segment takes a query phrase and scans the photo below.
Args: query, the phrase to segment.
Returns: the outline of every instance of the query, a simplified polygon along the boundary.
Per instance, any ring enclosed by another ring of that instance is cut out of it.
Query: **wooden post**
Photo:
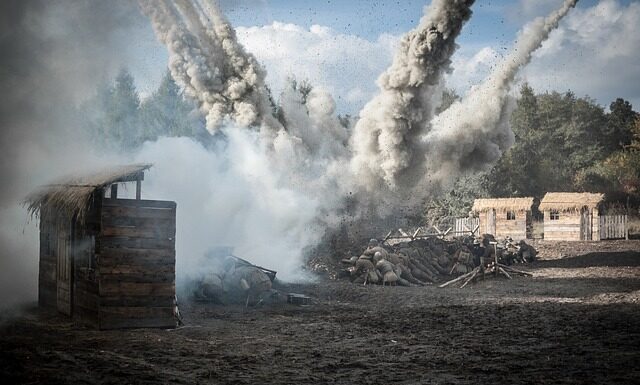
[[[109,199],[117,199],[117,195],[118,187],[117,183],[115,183],[111,185],[111,198]]]
[[[595,208],[591,210],[591,232],[592,240],[594,241],[598,241],[600,240],[599,227],[599,213],[597,208]]]
[[[623,223],[624,228],[625,240],[629,240],[628,222],[628,217],[625,213],[624,218],[624,225]]]
[[[141,200],[141,181],[142,180],[138,179],[136,181],[136,200]]]

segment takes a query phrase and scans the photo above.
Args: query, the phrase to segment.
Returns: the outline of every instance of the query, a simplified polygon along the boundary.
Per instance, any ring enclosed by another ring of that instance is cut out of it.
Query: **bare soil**
[[[318,383],[325,384],[488,384],[565,384],[640,383],[640,240],[568,243],[537,242],[542,260],[522,268],[535,274],[533,278],[488,279],[463,289],[428,287],[419,288],[364,286],[329,280],[286,288],[314,297],[313,304],[305,307],[283,304],[251,308],[190,303],[180,306],[187,326],[174,330],[143,329],[114,331],[95,331],[74,325],[65,318],[32,310],[0,325],[0,379],[13,383],[153,384],[157,383],[294,384]]]

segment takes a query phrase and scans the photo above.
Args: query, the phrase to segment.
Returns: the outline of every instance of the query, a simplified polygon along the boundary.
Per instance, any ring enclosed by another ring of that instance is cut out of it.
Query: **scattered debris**
[[[196,300],[213,302],[223,304],[244,302],[247,307],[252,300],[260,304],[264,299],[274,295],[272,284],[275,279],[277,272],[253,264],[248,261],[233,255],[229,248],[214,248],[207,253],[202,275],[193,282],[193,295]]]

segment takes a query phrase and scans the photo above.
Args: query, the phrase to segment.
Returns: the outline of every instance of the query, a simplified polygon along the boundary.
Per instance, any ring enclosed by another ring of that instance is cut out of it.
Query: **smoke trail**
[[[450,70],[451,58],[457,47],[455,40],[470,17],[473,0],[435,0],[427,7],[418,27],[403,37],[392,66],[377,79],[381,92],[365,106],[351,136],[335,117],[335,103],[329,94],[320,89],[304,90],[292,84],[283,91],[278,108],[278,120],[273,119],[264,81],[266,75],[254,58],[238,42],[234,31],[212,0],[176,0],[176,7],[162,0],[160,10],[149,9],[149,0],[140,0],[144,11],[152,20],[157,36],[170,50],[172,74],[181,71],[176,79],[200,104],[200,108],[207,118],[208,129],[213,132],[222,124],[231,128],[222,130],[232,143],[230,158],[238,162],[249,162],[249,168],[268,176],[268,184],[258,187],[259,191],[284,191],[288,201],[301,203],[291,213],[304,206],[303,221],[282,221],[304,227],[329,228],[345,221],[360,221],[374,228],[380,217],[399,213],[408,208],[414,209],[425,194],[454,181],[460,174],[491,165],[514,140],[508,124],[512,106],[508,93],[518,70],[530,61],[532,52],[540,45],[576,1],[566,1],[564,7],[547,18],[536,20],[524,29],[513,52],[485,83],[470,91],[467,96],[434,119],[434,110],[440,98],[444,73]],[[260,126],[260,136],[251,130],[232,133],[236,126]],[[292,255],[300,255],[308,239],[299,237]],[[252,225],[239,219],[239,227]],[[250,207],[254,198],[252,194],[245,206]]]
[[[271,129],[278,128],[277,122],[271,115],[264,81],[265,73],[253,56],[245,52],[237,42],[236,35],[212,2],[207,6],[210,23],[198,4],[188,0],[179,0],[174,5],[165,0],[154,2],[147,0],[139,0],[143,12],[152,22],[153,27],[159,40],[166,45],[170,55],[169,65],[172,75],[188,96],[199,102],[200,109],[205,116],[208,130],[213,133],[223,125],[226,119],[245,127],[264,125]]]
[[[360,119],[356,125],[351,142],[354,153],[351,166],[358,178],[358,182],[370,190],[379,186],[384,182],[393,189],[398,187],[400,175],[408,168],[415,164],[421,153],[416,147],[417,140],[432,117],[435,106],[433,100],[444,73],[450,70],[451,58],[457,47],[455,40],[460,33],[463,25],[472,15],[470,8],[475,0],[435,0],[427,7],[418,27],[404,36],[392,65],[377,81],[381,92],[363,108],[360,114]]]
[[[208,126],[217,125],[222,118],[222,106],[225,102],[222,95],[223,85],[219,68],[213,66],[201,48],[196,37],[185,26],[180,15],[173,5],[163,0],[156,1],[146,0],[140,0],[139,3],[144,14],[151,20],[153,28],[159,41],[167,47],[169,54],[169,68],[175,81],[184,91],[187,96],[198,102],[200,110],[207,116]],[[220,111],[220,115],[213,118],[211,111]]]
[[[431,185],[446,184],[466,172],[486,169],[495,163],[500,157],[513,143],[514,137],[509,124],[509,119],[515,104],[509,93],[518,71],[530,62],[533,52],[541,46],[562,19],[577,2],[577,0],[566,0],[561,8],[553,12],[545,18],[541,17],[527,24],[519,34],[516,44],[510,53],[489,77],[486,81],[469,91],[467,95],[435,118],[431,124],[432,129],[425,138],[427,151],[425,161],[426,175],[430,179],[422,181]]]

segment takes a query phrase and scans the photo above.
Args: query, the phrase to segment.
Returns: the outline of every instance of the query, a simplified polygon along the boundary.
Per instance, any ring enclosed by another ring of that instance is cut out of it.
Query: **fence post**
[[[625,213],[624,218],[624,224],[625,240],[627,240],[629,239],[628,224],[628,217]]]

